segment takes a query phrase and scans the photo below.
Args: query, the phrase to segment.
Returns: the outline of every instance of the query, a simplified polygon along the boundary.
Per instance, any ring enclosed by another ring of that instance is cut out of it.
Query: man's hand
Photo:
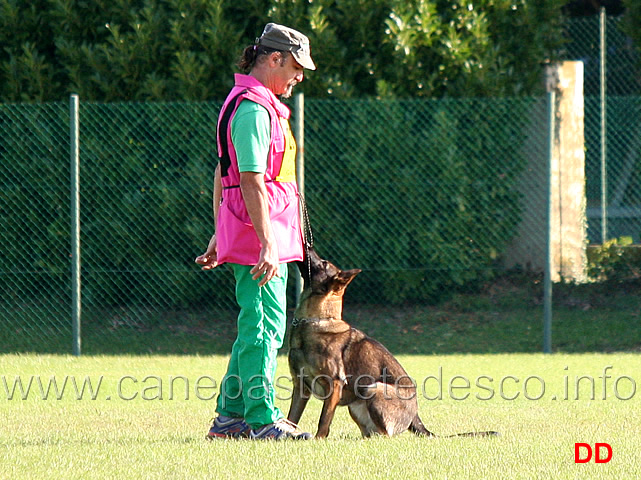
[[[217,243],[215,233],[211,238],[207,247],[206,252],[199,256],[195,259],[195,263],[202,265],[202,270],[210,270],[214,268],[218,265],[217,256]]]
[[[275,276],[278,276],[279,262],[279,255],[278,246],[272,230],[269,214],[269,208],[268,193],[265,185],[264,174],[253,172],[240,172],[240,187],[248,213],[257,236],[262,246],[257,264],[250,271],[254,280],[258,280],[263,274],[264,276],[258,283],[260,288]]]
[[[250,270],[253,279],[258,280],[264,273],[264,276],[258,284],[259,288],[263,286],[274,277],[279,277],[279,256],[277,247],[274,243],[273,247],[272,245],[263,246],[261,249],[258,263]]]

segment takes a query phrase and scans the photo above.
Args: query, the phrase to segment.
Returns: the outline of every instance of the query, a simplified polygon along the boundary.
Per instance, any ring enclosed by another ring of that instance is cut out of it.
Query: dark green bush
[[[316,242],[321,253],[344,267],[358,267],[366,271],[355,285],[351,298],[362,301],[378,298],[393,302],[429,300],[492,275],[494,264],[512,238],[521,215],[516,180],[524,164],[523,146],[532,98],[493,100],[307,100],[306,105],[306,189]],[[186,306],[212,295],[211,277],[200,276],[192,260],[204,247],[213,229],[211,213],[211,184],[215,158],[215,125],[218,103],[124,104],[81,103],[81,203],[83,286],[85,301],[106,307],[127,304]],[[66,107],[55,104],[48,106],[3,107],[0,124],[12,141],[2,142],[4,153],[15,160],[11,165],[3,163],[0,173],[6,185],[2,213],[3,226],[1,254],[5,268],[0,283],[12,272],[43,273],[41,282],[28,277],[21,294],[67,295],[70,264],[68,114]],[[214,294],[232,300],[231,287],[224,281]]]
[[[638,245],[634,245],[632,237],[621,237],[612,239],[599,246],[593,246],[588,249],[588,274],[592,279],[597,281],[622,282],[634,279],[638,279],[641,275],[641,251]]]
[[[192,260],[201,252],[214,229],[211,210],[211,189],[215,159],[215,115],[220,105],[209,103],[174,103],[170,104],[84,104],[82,110],[82,163],[83,191],[82,218],[84,247],[83,264],[87,271],[97,276],[96,283],[88,282],[87,289],[100,288],[98,296],[105,304],[118,304],[123,298],[133,302],[180,306],[207,295],[211,288],[204,279],[194,274],[197,269]]]
[[[342,267],[358,267],[366,271],[351,289],[350,299],[382,298],[393,302],[430,300],[449,289],[461,287],[492,275],[495,262],[513,237],[521,216],[516,182],[526,160],[523,145],[532,99],[484,100],[346,101],[342,102],[311,100],[306,103],[306,178],[307,198],[315,229],[314,236],[321,254],[333,259]]]
[[[69,216],[70,194],[69,182],[68,107],[62,104],[46,104],[42,105],[0,105],[0,202],[0,262],[2,273],[0,277],[0,297],[4,300],[12,298],[24,301],[54,292],[57,296],[65,293],[69,278],[70,227]]]

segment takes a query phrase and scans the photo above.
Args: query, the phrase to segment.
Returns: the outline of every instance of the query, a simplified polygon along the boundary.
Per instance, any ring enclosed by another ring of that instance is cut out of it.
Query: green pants
[[[275,277],[262,287],[258,288],[258,281],[252,279],[250,272],[251,266],[232,264],[236,282],[236,297],[240,310],[238,318],[238,335],[233,345],[227,371],[220,386],[220,393],[217,403],[217,413],[232,417],[243,418],[253,428],[272,423],[284,416],[274,404],[274,379],[276,368],[276,360],[278,349],[282,346],[286,329],[286,290],[288,269],[286,264],[281,264],[279,270],[280,277]]]

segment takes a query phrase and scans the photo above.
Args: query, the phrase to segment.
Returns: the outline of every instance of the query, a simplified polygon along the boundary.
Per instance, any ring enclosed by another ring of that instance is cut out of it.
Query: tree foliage
[[[624,4],[626,8],[626,12],[624,16],[624,31],[632,40],[637,51],[641,53],[641,4],[635,0],[624,0]],[[637,80],[641,83],[641,79]]]
[[[282,22],[298,25],[303,30],[312,32],[312,44],[323,46],[317,55],[321,65],[329,64],[330,68],[311,80],[313,95],[328,93],[345,96],[372,95],[383,97],[444,97],[514,95],[533,93],[539,88],[542,62],[553,59],[562,42],[562,7],[566,0],[485,0],[474,2],[465,1],[401,0],[343,1],[321,0],[310,3],[306,12],[300,13],[292,6],[300,3],[295,0],[279,1],[272,9],[271,16]]]
[[[102,101],[189,100],[221,99],[227,92],[233,79],[234,65],[243,47],[252,43],[267,21],[276,21],[299,29],[309,35],[318,70],[308,74],[308,81],[301,86],[307,95],[318,97],[423,97],[516,95],[533,93],[538,88],[542,61],[552,59],[562,42],[562,7],[566,0],[453,0],[239,0],[36,0],[29,2],[0,0],[0,100],[7,102],[59,100],[74,91],[84,99]]]

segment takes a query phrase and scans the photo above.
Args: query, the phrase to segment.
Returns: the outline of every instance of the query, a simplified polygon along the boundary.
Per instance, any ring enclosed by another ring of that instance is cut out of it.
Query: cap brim
[[[309,55],[302,55],[298,52],[291,52],[295,60],[304,68],[310,70],[316,70],[316,67],[312,59]]]

